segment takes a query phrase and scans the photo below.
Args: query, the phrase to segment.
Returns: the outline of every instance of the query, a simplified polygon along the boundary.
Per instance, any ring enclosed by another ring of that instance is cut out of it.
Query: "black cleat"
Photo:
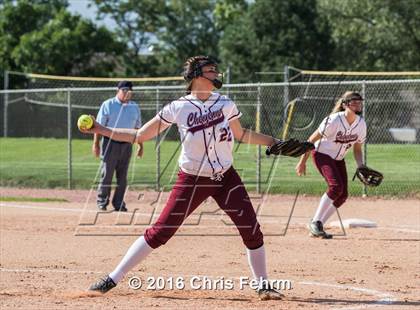
[[[264,301],[271,300],[281,300],[284,296],[284,295],[270,287],[270,285],[266,284],[261,288],[257,289],[257,293],[259,297],[259,299]]]
[[[106,211],[107,210],[107,206],[105,205],[99,205],[97,206],[100,211]]]
[[[127,210],[125,202],[122,203],[118,206],[114,205],[114,210],[117,212],[125,212],[129,211]]]
[[[309,226],[310,232],[313,237],[318,237],[324,239],[332,239],[332,235],[325,232],[323,228],[323,225],[321,221],[315,221],[317,222],[312,221]]]
[[[113,209],[117,212],[127,212],[128,211],[126,207],[124,206],[119,207],[121,208],[115,208]]]
[[[108,276],[104,278],[102,278],[95,283],[90,286],[89,289],[91,291],[96,291],[104,294],[116,286],[115,282]]]

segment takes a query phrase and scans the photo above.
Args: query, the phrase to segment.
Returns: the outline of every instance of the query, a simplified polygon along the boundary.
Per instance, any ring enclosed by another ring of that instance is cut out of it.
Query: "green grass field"
[[[0,196],[0,202],[68,202],[68,200],[60,198],[45,198],[25,197],[5,196]]]
[[[68,148],[66,139],[18,138],[0,138],[0,186],[51,188],[60,187],[65,189],[68,185]],[[382,172],[385,176],[383,184],[377,188],[368,188],[368,195],[393,196],[406,196],[420,193],[420,145],[392,144],[383,144],[379,145],[368,145],[368,165]],[[308,160],[308,172],[306,177],[297,177],[294,171],[297,159],[285,157],[280,157],[275,162],[273,157],[268,158],[264,155],[261,161],[261,189],[276,193],[288,193],[294,194],[299,189],[301,193],[312,194],[321,194],[325,189],[325,183],[313,165]],[[77,188],[91,188],[96,186],[100,161],[91,155],[91,140],[72,140],[72,187]],[[129,174],[129,182],[131,186],[148,187],[154,188],[157,180],[156,166],[157,168],[155,142],[146,142],[145,147],[145,153],[143,159],[132,158]],[[257,175],[257,147],[243,144],[238,147],[236,143],[234,155],[235,159],[234,166],[240,173],[248,189],[252,191],[256,189]],[[176,178],[179,150],[175,152],[179,143],[175,141],[165,141],[161,148],[161,171],[160,184],[168,191]],[[352,195],[360,195],[364,192],[361,183],[351,181],[355,168],[352,152],[347,157],[350,191]]]

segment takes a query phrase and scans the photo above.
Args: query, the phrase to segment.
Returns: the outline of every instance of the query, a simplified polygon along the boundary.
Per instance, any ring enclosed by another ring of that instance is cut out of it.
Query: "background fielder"
[[[310,224],[310,231],[313,236],[329,239],[333,236],[324,231],[323,226],[331,215],[345,202],[348,197],[348,177],[344,158],[348,151],[353,147],[357,167],[363,167],[362,146],[366,139],[366,124],[363,118],[359,116],[362,111],[362,104],[363,98],[359,93],[347,90],[337,102],[331,114],[324,119],[317,130],[307,140],[315,144],[316,149],[312,153],[313,162],[322,176],[323,176],[328,186],[327,190],[321,198],[318,208]],[[300,160],[296,167],[296,171],[299,176],[306,174],[306,162],[310,153],[303,154]]]

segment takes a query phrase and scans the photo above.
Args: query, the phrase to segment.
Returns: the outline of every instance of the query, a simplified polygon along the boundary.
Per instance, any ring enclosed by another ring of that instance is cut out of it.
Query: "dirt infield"
[[[39,190],[0,188],[1,196],[21,196],[65,198],[67,203],[0,202],[1,218],[0,309],[151,309],[352,309],[414,309],[420,307],[420,199],[392,200],[351,198],[340,210],[341,219],[356,218],[372,220],[378,224],[378,228],[327,229],[336,235],[331,241],[309,238],[306,226],[317,204],[318,197],[298,197],[288,228],[285,232],[295,197],[285,196],[251,197],[257,209],[265,240],[270,279],[281,280],[292,285],[291,290],[281,290],[285,297],[282,301],[259,301],[250,286],[241,287],[241,277],[250,277],[245,248],[235,229],[212,201],[206,202],[196,211],[168,244],[156,250],[113,290],[104,296],[91,295],[85,290],[94,280],[112,270],[135,239],[159,213],[167,197],[167,193],[160,196],[152,192],[140,193],[130,192],[127,199],[128,213],[97,213],[93,195],[87,191]],[[137,291],[129,287],[128,278],[138,276],[143,282],[143,287]],[[147,289],[148,276],[165,284],[162,290]],[[219,283],[232,283],[232,290],[224,287]],[[176,287],[176,281],[185,288]]]

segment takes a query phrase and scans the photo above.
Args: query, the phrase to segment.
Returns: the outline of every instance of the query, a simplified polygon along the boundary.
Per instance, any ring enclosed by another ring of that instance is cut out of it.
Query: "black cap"
[[[132,90],[133,86],[133,83],[129,81],[124,80],[119,82],[117,87],[119,88],[117,89],[121,89],[124,88]]]

